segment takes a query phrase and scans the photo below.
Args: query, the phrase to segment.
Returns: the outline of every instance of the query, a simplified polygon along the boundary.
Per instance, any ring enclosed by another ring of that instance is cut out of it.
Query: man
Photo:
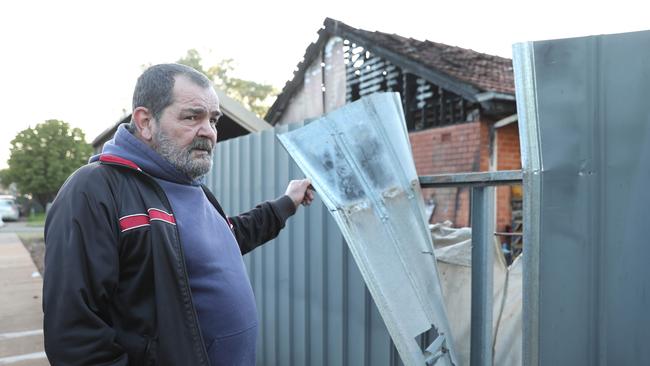
[[[50,363],[56,365],[254,365],[257,328],[257,314],[251,286],[242,261],[242,255],[276,236],[300,204],[309,205],[314,197],[307,180],[291,181],[284,196],[236,217],[227,217],[212,194],[200,182],[212,165],[212,151],[217,139],[216,126],[221,113],[217,96],[208,79],[191,68],[175,64],[152,66],[140,76],[134,91],[132,122],[119,127],[114,138],[105,145],[102,153],[72,175],[60,190],[48,215],[45,228],[46,249],[43,299],[45,347]]]

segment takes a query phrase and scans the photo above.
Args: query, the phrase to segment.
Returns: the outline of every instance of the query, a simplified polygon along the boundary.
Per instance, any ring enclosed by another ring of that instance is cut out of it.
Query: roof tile
[[[472,85],[484,91],[491,91],[510,94],[514,94],[514,78],[512,60],[467,49],[426,40],[422,41],[393,34],[388,34],[377,31],[373,32],[357,29],[356,32],[378,45],[421,64],[444,73],[454,78]]]

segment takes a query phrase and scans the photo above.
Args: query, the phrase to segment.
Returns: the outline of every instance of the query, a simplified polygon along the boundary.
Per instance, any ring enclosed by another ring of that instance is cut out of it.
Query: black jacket
[[[152,220],[140,227],[122,232],[120,220],[135,214],[148,214],[150,209],[173,216],[169,202],[157,182],[130,162],[113,156],[102,156],[101,161],[82,167],[69,178],[59,192],[48,214],[45,226],[46,247],[43,298],[45,348],[49,361],[54,365],[204,365],[209,364],[193,304],[179,234],[172,220]],[[263,203],[247,213],[227,219],[215,197],[203,186],[207,197],[222,216],[229,221],[243,254],[278,235],[288,217],[296,211],[293,202],[286,196],[274,201]]]

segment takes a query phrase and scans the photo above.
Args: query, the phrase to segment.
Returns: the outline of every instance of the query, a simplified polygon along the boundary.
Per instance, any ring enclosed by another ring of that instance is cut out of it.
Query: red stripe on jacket
[[[146,226],[150,225],[150,219],[148,215],[144,214],[137,214],[133,215],[129,215],[121,218],[119,220],[120,227],[122,232],[139,227]]]
[[[108,154],[102,154],[99,158],[99,162],[113,163],[130,167],[141,171],[140,167],[138,165],[131,161],[114,155]]]
[[[176,225],[175,219],[172,215],[162,210],[154,208],[149,208],[151,209],[148,209],[149,216],[151,220],[158,220],[166,222],[172,224]]]
[[[145,226],[149,226],[151,221],[162,221],[174,225],[176,225],[175,219],[172,214],[170,214],[162,210],[154,208],[148,209],[148,214],[136,214],[125,216],[119,219],[120,228],[122,232],[132,229]]]

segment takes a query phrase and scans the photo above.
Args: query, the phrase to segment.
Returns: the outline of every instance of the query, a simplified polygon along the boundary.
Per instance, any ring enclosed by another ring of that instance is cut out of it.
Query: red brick
[[[421,175],[479,171],[486,171],[489,167],[489,134],[490,128],[487,122],[472,122],[421,131],[411,133],[410,138],[417,172]],[[425,198],[433,197],[437,205],[432,222],[451,220],[455,226],[469,226],[469,190],[465,188],[446,188],[448,189],[426,190]],[[521,169],[518,129],[516,124],[512,124],[499,129],[496,134],[497,150],[497,169],[502,170]],[[505,226],[510,224],[511,217],[510,208],[510,187],[500,187],[497,191],[497,230],[503,230]],[[449,134],[448,141],[441,142],[443,134]]]

